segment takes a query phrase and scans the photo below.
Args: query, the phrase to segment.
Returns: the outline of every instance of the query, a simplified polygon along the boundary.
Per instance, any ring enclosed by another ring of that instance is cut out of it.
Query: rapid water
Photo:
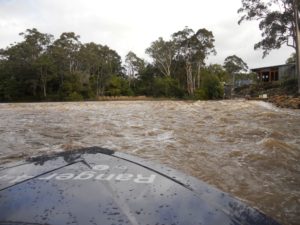
[[[80,147],[99,146],[132,154],[164,164],[192,175],[240,198],[286,225],[290,224],[295,225],[300,223],[300,110],[279,109],[270,104],[262,102],[238,100],[232,101],[185,102],[181,101],[145,101],[53,103],[0,104],[0,162],[2,166],[6,163],[41,153],[59,151],[69,151]]]

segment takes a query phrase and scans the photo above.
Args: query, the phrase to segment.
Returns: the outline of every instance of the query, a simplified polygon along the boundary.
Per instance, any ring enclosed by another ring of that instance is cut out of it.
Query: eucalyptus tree
[[[99,59],[100,61],[100,77],[99,82],[100,91],[101,95],[104,95],[105,90],[109,84],[110,79],[114,76],[120,76],[122,73],[121,58],[116,51],[111,49],[107,46],[103,46],[100,50],[100,55]]]
[[[299,18],[299,8],[300,4],[298,0],[242,0],[242,6],[237,12],[242,14],[238,24],[246,20],[260,20],[259,27],[262,32],[262,40],[254,45],[255,50],[259,48],[263,49],[263,58],[273,49],[278,49],[285,44],[295,49],[296,55],[297,60],[296,61],[298,78],[298,91],[300,94],[300,41]]]
[[[91,82],[94,82],[96,96],[104,95],[106,86],[108,85],[110,78],[114,75],[120,75],[121,71],[121,57],[115,51],[111,49],[107,46],[105,46],[91,42],[83,45],[81,47],[79,55],[80,57],[81,69],[85,71],[91,78]]]
[[[226,71],[222,65],[218,64],[210,64],[210,65],[206,67],[206,71],[207,69],[211,75],[212,74],[218,77],[220,81],[221,82],[225,82],[229,79],[228,75],[229,75],[227,71]]]
[[[107,68],[107,72],[112,75],[121,75],[122,71],[121,58],[119,54],[114,50],[108,47],[109,46],[105,46],[101,49],[105,52],[103,53],[104,59],[104,63],[106,64]]]
[[[240,72],[246,72],[248,69],[248,67],[246,63],[239,57],[235,55],[230,56],[226,57],[224,63],[224,67],[228,73],[232,76],[232,81],[233,89],[235,86],[235,75]]]
[[[180,60],[184,61],[185,65],[186,75],[186,82],[187,92],[191,95],[193,95],[194,91],[194,86],[192,72],[192,60],[194,52],[194,50],[191,43],[191,39],[194,34],[193,30],[187,27],[186,26],[183,30],[176,32],[172,34],[173,42],[175,43],[176,49],[176,60],[180,61]]]
[[[70,74],[78,69],[79,63],[78,58],[78,54],[81,46],[81,42],[79,40],[80,36],[75,34],[74,32],[63,32],[58,39],[56,39],[52,45],[50,50],[54,60],[56,67],[56,72],[60,78],[60,85],[62,86],[64,82],[64,78],[66,74]]]
[[[46,52],[53,38],[53,35],[39,32],[36,28],[32,28],[34,29],[28,29],[24,32],[20,33],[21,37],[22,35],[25,41],[21,42],[25,44],[24,49],[26,49],[26,54],[30,61],[34,61],[35,60],[44,53]]]
[[[47,94],[47,83],[49,79],[48,73],[51,66],[51,62],[49,59],[49,55],[48,48],[51,43],[53,36],[49,34],[39,32],[36,28],[32,29],[28,29],[24,32],[19,34],[25,39],[18,43],[14,44],[2,51],[1,55],[4,57],[7,66],[11,68],[11,74],[12,78],[17,80],[18,84],[24,88],[24,94],[29,91],[33,96],[37,96],[37,90],[40,85],[43,90],[43,94],[45,98]]]
[[[198,82],[198,87],[200,87],[200,72],[201,66],[205,64],[205,58],[210,54],[215,52],[214,47],[214,43],[213,45],[214,40],[212,32],[208,31],[205,29],[200,29],[195,33],[191,28],[185,27],[184,29],[173,34],[172,36],[176,49],[176,60],[185,62],[186,77],[186,82],[187,90],[190,95],[193,95],[196,87],[196,77]],[[195,77],[193,74],[193,68],[196,64],[197,72]]]
[[[34,29],[27,29],[25,33],[22,33],[25,39],[25,42],[32,46],[32,50],[33,63],[33,67],[37,69],[37,74],[39,74],[40,81],[43,92],[43,96],[47,98],[47,84],[48,82],[51,78],[49,74],[51,71],[53,66],[53,62],[51,56],[50,57],[49,47],[52,43],[53,37],[53,35],[44,33],[40,33],[37,29],[33,28]]]
[[[53,60],[48,51],[48,50],[44,53],[36,60],[35,65],[38,69],[38,73],[40,74],[40,79],[44,97],[47,97],[47,85],[49,81],[53,78],[50,73],[52,73],[54,64],[53,65]]]
[[[97,44],[93,42],[89,42],[91,43],[86,43],[81,45],[79,52],[79,56],[80,68],[83,72],[84,71],[90,75],[93,75],[97,69],[98,66],[97,66],[99,59],[99,53],[100,49],[102,46]]]
[[[195,39],[195,43],[198,49],[198,50],[195,55],[195,59],[197,68],[197,75],[196,73],[197,81],[197,88],[200,88],[200,82],[201,78],[200,75],[201,69],[205,64],[205,59],[211,54],[216,54],[216,51],[214,47],[214,42],[215,40],[212,32],[207,30],[204,27],[203,29],[199,29],[193,37]]]
[[[29,90],[31,96],[32,92],[31,87],[28,87],[28,80],[34,78],[36,81],[37,79],[34,72],[31,68],[31,64],[26,54],[24,42],[20,43],[16,43],[13,45],[11,45],[5,49],[1,49],[0,53],[1,57],[1,66],[2,68],[0,76],[1,80],[0,84],[2,91],[2,95],[4,99],[12,100],[20,97],[25,94],[27,94]]]
[[[132,81],[137,78],[142,71],[145,67],[145,63],[143,59],[139,58],[134,52],[130,51],[129,51],[125,58],[125,63],[126,73],[128,77],[130,87],[131,86]]]
[[[171,67],[173,59],[175,55],[175,47],[174,42],[170,41],[164,41],[162,37],[159,38],[159,39],[153,42],[152,43],[150,47],[146,49],[146,53],[153,59],[154,63],[154,64],[160,71],[164,76],[169,77],[171,76]]]
[[[100,73],[102,62],[102,56],[101,51],[102,45],[100,45],[92,42],[90,43],[82,44],[79,52],[79,56],[80,68],[82,71],[86,76],[86,80],[88,80],[89,84],[92,83],[92,86],[95,86],[95,90],[96,96],[99,96],[100,88]]]

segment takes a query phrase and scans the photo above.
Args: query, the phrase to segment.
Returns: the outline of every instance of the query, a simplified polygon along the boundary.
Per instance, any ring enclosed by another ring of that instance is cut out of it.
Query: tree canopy
[[[153,59],[154,63],[161,72],[163,74],[166,76],[170,77],[171,75],[171,67],[175,54],[175,47],[174,42],[170,41],[165,41],[160,37],[158,40],[153,42],[150,47],[146,49],[146,53]]]
[[[246,72],[248,68],[247,64],[239,57],[235,55],[230,56],[226,57],[224,63],[224,67],[228,73],[232,76],[232,83],[234,87],[235,85],[235,75],[238,73],[242,72]]]
[[[146,53],[151,57],[152,61],[148,62],[129,50],[123,62],[119,54],[108,46],[92,42],[82,43],[79,36],[73,32],[65,32],[55,39],[53,35],[41,32],[34,28],[28,29],[20,34],[23,40],[0,50],[0,101],[11,101],[72,100],[95,99],[99,96],[138,95],[144,95],[157,97],[194,98],[211,99],[222,98],[222,82],[228,81],[228,74],[222,65],[206,65],[206,60],[210,54],[216,54],[214,46],[214,37],[212,32],[204,28],[198,29],[196,32],[186,26],[184,29],[173,33],[167,41],[160,37],[146,49]]]
[[[296,33],[295,28],[296,26],[294,18],[294,12],[293,8],[294,0],[271,0],[267,1],[261,0],[242,0],[242,7],[237,11],[242,15],[238,23],[240,23],[246,20],[250,21],[253,20],[260,20],[259,28],[262,32],[262,40],[255,44],[254,48],[256,49],[260,48],[263,49],[263,56],[266,56],[272,49],[276,49],[280,48],[284,44],[285,44],[296,49]]]
[[[172,35],[173,40],[176,50],[175,56],[177,60],[184,62],[185,66],[186,74],[186,82],[187,90],[190,95],[193,95],[196,87],[196,78],[198,81],[198,89],[200,86],[200,72],[201,66],[205,65],[205,60],[209,54],[216,54],[214,47],[214,37],[212,32],[205,29],[199,29],[196,33],[191,29],[186,26],[183,30],[176,32]],[[196,70],[196,72],[192,73]]]
[[[226,57],[224,63],[224,67],[229,74],[231,74],[241,72],[246,72],[248,68],[247,64],[239,57],[235,55],[230,56]]]

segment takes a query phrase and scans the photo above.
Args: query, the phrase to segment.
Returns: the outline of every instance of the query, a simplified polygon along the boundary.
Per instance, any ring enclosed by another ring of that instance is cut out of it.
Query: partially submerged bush
[[[172,78],[168,77],[156,77],[154,81],[153,95],[156,97],[173,97],[182,98],[184,95],[184,90],[179,87],[178,81]]]
[[[72,92],[69,96],[65,97],[65,100],[70,101],[83,101],[83,98],[81,94],[80,96],[80,94],[76,92]]]
[[[223,98],[224,90],[223,86],[219,80],[217,76],[209,74],[203,77],[201,88],[196,90],[195,93],[195,98],[197,99],[204,100],[208,100],[219,99]]]

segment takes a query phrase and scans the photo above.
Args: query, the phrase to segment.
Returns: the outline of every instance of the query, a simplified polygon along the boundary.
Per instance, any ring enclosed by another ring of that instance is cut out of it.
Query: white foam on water
[[[274,111],[279,112],[281,109],[277,107],[273,104],[268,102],[262,101],[249,101],[252,103],[256,105],[264,108],[267,109]]]

